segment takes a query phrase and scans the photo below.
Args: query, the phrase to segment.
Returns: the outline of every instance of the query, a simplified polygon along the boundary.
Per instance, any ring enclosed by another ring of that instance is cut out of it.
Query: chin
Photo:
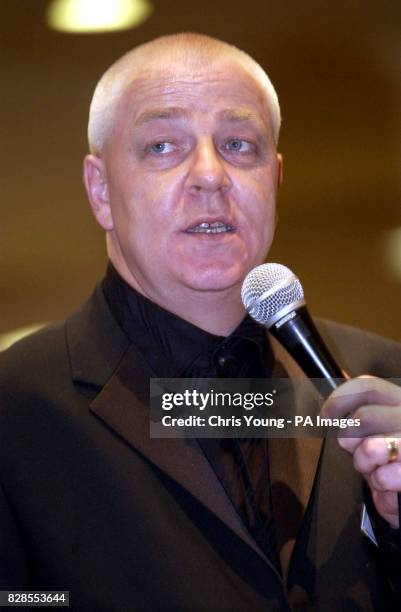
[[[247,270],[235,266],[220,269],[213,266],[211,266],[206,269],[199,270],[197,274],[195,274],[193,269],[187,274],[183,273],[181,280],[186,286],[198,291],[222,291],[230,289],[236,286],[240,286],[247,273]]]

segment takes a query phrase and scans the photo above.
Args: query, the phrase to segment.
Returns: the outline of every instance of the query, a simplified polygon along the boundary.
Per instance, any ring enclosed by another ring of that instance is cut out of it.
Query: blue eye
[[[156,142],[158,143],[153,143],[150,147],[150,151],[153,153],[159,154],[163,154],[171,152],[173,149],[173,144],[169,142]]]
[[[246,153],[250,152],[252,149],[252,144],[249,142],[245,140],[239,139],[232,139],[226,143],[227,148],[231,151],[235,152]]]

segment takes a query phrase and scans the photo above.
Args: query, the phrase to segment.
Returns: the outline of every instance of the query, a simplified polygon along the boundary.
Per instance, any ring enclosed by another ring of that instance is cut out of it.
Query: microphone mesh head
[[[302,286],[299,280],[288,267],[279,264],[273,263],[269,263],[258,266],[249,272],[243,283],[241,294],[243,303],[250,316],[258,322],[269,326],[277,320],[281,311],[287,311],[292,305],[297,306],[304,301],[304,294]]]

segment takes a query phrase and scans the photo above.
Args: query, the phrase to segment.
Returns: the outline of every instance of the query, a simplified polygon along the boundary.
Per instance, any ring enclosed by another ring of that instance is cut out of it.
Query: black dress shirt
[[[174,377],[199,378],[227,377],[232,378],[254,378],[271,376],[273,364],[273,354],[264,329],[247,316],[228,337],[216,336],[193,325],[149,300],[126,283],[109,262],[103,285],[103,291],[114,316],[129,339],[140,351],[155,377],[162,378]],[[269,477],[268,447],[266,439],[203,439],[197,440],[200,446],[240,516],[258,544],[279,568],[271,501]]]

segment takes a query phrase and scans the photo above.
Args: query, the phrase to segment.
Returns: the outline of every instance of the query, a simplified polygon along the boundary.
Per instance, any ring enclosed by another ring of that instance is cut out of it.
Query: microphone
[[[307,309],[302,286],[299,280],[289,268],[280,264],[270,263],[258,266],[249,272],[243,283],[241,293],[243,304],[251,317],[268,328],[270,332],[285,348],[315,385],[324,397],[330,394],[344,379],[350,378],[338,365],[320,335]]]

